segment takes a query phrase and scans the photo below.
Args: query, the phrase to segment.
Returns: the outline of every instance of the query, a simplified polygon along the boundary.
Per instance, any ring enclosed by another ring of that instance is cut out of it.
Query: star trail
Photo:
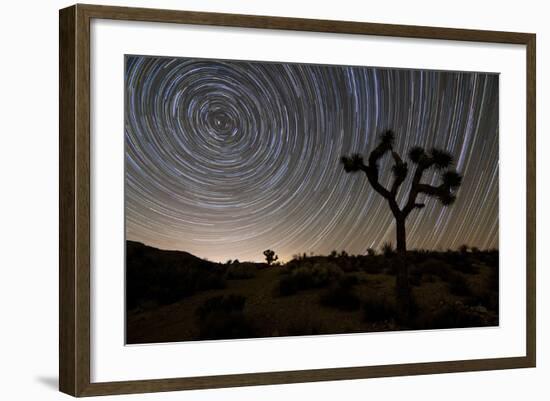
[[[396,132],[395,150],[404,158],[411,146],[436,147],[449,151],[455,158],[455,167],[464,177],[454,205],[445,208],[433,198],[425,198],[426,208],[412,212],[407,221],[407,248],[455,249],[464,244],[481,248],[498,248],[498,75],[493,73],[455,72],[401,69],[140,56],[126,56],[125,79],[125,192],[126,238],[164,249],[182,250],[213,261],[233,259],[263,261],[263,249],[273,249],[283,261],[302,253],[328,254],[333,250],[362,254],[387,242],[395,243],[394,219],[385,200],[374,191],[363,174],[346,174],[339,160],[342,155],[360,153],[366,156],[376,146],[379,134],[387,128]],[[392,180],[390,157],[386,155],[380,164],[380,182],[389,187]],[[400,189],[398,198],[403,205],[411,181],[411,173]],[[438,174],[429,172],[422,182],[438,185]]]

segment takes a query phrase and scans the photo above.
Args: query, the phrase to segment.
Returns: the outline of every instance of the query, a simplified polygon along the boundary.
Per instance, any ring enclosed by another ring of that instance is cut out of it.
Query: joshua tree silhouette
[[[408,269],[406,259],[406,219],[413,210],[425,207],[425,203],[417,201],[419,194],[437,198],[443,206],[448,206],[454,203],[456,196],[456,191],[462,183],[462,175],[451,169],[453,162],[453,156],[446,151],[433,148],[427,151],[421,147],[417,146],[411,148],[408,153],[409,160],[416,166],[405,204],[401,207],[396,199],[400,187],[406,179],[409,171],[408,165],[393,148],[395,137],[394,131],[388,130],[381,135],[378,145],[369,154],[367,165],[363,162],[363,158],[359,153],[340,158],[346,173],[363,172],[375,191],[379,193],[388,203],[396,222],[396,250],[400,261],[397,276],[396,286],[401,312],[408,316],[410,307],[410,292],[408,278]],[[386,189],[379,181],[379,169],[378,162],[387,152],[391,153],[394,163],[392,167],[393,180],[390,190]],[[421,182],[423,174],[431,168],[436,169],[440,174],[441,184],[436,186]]]
[[[268,266],[272,264],[274,262],[278,260],[278,257],[273,250],[267,249],[269,250],[265,250],[263,253],[266,259]]]

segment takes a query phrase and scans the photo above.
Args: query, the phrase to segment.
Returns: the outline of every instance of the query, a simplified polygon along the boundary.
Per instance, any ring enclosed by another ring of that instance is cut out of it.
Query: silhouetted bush
[[[257,273],[257,266],[253,263],[248,263],[244,262],[246,263],[234,264],[227,268],[226,275],[226,279],[235,280],[250,279],[255,277]]]
[[[422,283],[422,279],[423,275],[421,271],[413,265],[409,267],[409,284],[413,286],[420,286]]]
[[[228,339],[256,337],[255,331],[252,325],[242,312],[231,312],[224,314],[218,313],[210,314],[199,322],[199,340],[205,340]]]
[[[357,285],[360,281],[359,277],[355,274],[347,274],[342,276],[341,276],[338,282],[340,285],[350,287]]]
[[[384,243],[381,249],[382,254],[386,257],[390,257],[394,255],[395,253],[395,251],[391,243],[392,242],[387,242],[385,243]]]
[[[358,283],[357,277],[353,276],[347,276],[342,278],[335,283],[321,296],[320,301],[322,305],[346,311],[350,311],[359,309],[361,302],[359,297],[355,293],[353,287]]]
[[[387,268],[388,262],[383,256],[371,256],[369,257],[362,257],[360,260],[360,268],[367,273],[372,274],[379,274],[383,272]]]
[[[279,289],[279,294],[283,296],[287,296],[292,295],[298,292],[298,286],[295,280],[290,276],[286,275],[280,279],[278,287]]]
[[[243,312],[246,300],[246,297],[240,295],[230,294],[232,295],[218,296],[207,299],[196,311],[199,328],[199,339],[205,340],[218,339],[247,338],[255,336],[255,331]]]
[[[450,280],[454,273],[451,268],[448,264],[440,260],[434,258],[430,258],[416,266],[418,270],[422,275],[429,274],[436,276],[438,276],[441,280],[446,281]]]
[[[475,250],[477,251],[472,250],[472,254],[474,255],[475,259],[484,264],[491,267],[498,267],[499,263],[499,251],[495,249],[491,249],[489,250]]]
[[[396,318],[396,309],[395,304],[389,301],[385,298],[371,295],[364,301],[363,306],[363,310],[364,320],[370,322],[374,323],[378,322],[391,320]]]
[[[198,317],[202,319],[211,313],[218,312],[225,312],[242,311],[245,305],[246,299],[244,296],[235,294],[230,294],[228,295],[221,295],[209,298],[205,300],[203,304],[197,308],[196,313]]]
[[[424,321],[421,328],[435,329],[450,328],[475,327],[485,325],[485,321],[481,315],[473,311],[458,303],[455,303],[443,306],[437,310],[434,314]]]
[[[469,262],[460,262],[452,266],[454,269],[462,273],[467,274],[473,275],[479,273],[479,266],[473,264]]]
[[[422,282],[427,283],[432,283],[436,281],[438,279],[432,274],[423,274],[422,277]]]
[[[499,290],[499,267],[497,266],[491,266],[491,268],[487,281],[488,288],[493,291],[498,292]]]
[[[292,336],[307,335],[316,335],[323,334],[327,332],[327,330],[322,323],[310,317],[308,318],[294,319],[289,322],[286,328],[286,335]]]
[[[317,263],[313,265],[306,263],[299,267],[291,269],[288,274],[282,276],[279,281],[279,293],[284,296],[294,294],[299,291],[314,288],[319,288],[327,285],[332,281],[339,279],[343,274],[342,270],[336,265],[332,263]]]
[[[487,290],[480,292],[482,293],[471,295],[466,301],[467,306],[476,307],[482,306],[490,310],[494,311],[498,311],[499,303],[499,297],[498,292]]]
[[[221,289],[226,287],[226,283],[223,275],[221,271],[219,272],[213,272],[199,273],[195,272],[196,279],[195,282],[195,286],[194,290],[199,291],[213,289]]]
[[[456,274],[451,275],[448,284],[450,293],[457,296],[468,296],[472,294],[471,289],[466,279],[459,273],[454,273]]]

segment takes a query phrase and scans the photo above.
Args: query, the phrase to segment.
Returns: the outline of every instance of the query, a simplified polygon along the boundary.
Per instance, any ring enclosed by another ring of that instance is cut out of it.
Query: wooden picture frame
[[[59,108],[60,138],[60,195],[59,208],[60,222],[59,363],[59,391],[75,396],[87,396],[257,385],[351,379],[534,367],[536,359],[535,270],[535,122],[536,118],[535,59],[536,38],[535,34],[337,21],[178,11],[87,5],[78,4],[61,10],[59,18],[60,38],[60,99]],[[90,314],[90,79],[90,21],[95,18],[101,19],[191,24],[230,27],[255,28],[428,39],[518,44],[526,46],[527,98],[526,140],[527,144],[527,167],[526,288],[526,356],[513,357],[389,365],[272,372],[111,382],[90,382],[91,353]]]

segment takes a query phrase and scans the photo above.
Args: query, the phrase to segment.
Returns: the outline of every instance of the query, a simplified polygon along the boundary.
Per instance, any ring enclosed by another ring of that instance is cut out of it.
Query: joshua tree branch
[[[438,196],[444,193],[448,192],[448,188],[442,185],[436,187],[431,185],[425,184],[418,184],[417,187],[417,191],[418,193],[422,193],[431,196]]]
[[[344,155],[341,159],[341,161],[344,166],[344,170],[349,173],[354,173],[360,171],[366,174],[369,181],[375,190],[385,198],[388,199],[390,198],[390,192],[378,182],[378,168],[376,164],[377,159],[372,157],[372,153],[370,159],[375,164],[365,165],[365,164],[361,155],[359,154],[354,154],[349,157]]]
[[[364,166],[360,169],[365,172],[370,183],[374,190],[375,190],[388,201],[391,210],[395,217],[399,217],[402,214],[400,209],[395,198],[395,195],[386,189],[383,185],[379,183],[378,178],[377,170],[375,167],[374,169],[369,166]]]
[[[425,206],[423,203],[417,203],[416,200],[418,194],[424,194],[431,197],[438,198],[440,202],[445,205],[451,205],[455,200],[455,196],[452,191],[452,187],[444,182],[444,183],[438,186],[428,185],[430,184],[413,183],[410,194],[409,200],[403,211],[406,217],[414,208],[421,208]]]
[[[381,184],[379,183],[378,178],[378,171],[377,167],[372,168],[371,166],[367,166],[363,165],[361,169],[366,175],[372,187],[381,195],[386,199],[390,199],[391,195],[389,191]]]
[[[406,216],[415,208],[417,195],[418,195],[419,191],[420,182],[425,171],[428,167],[424,164],[418,164],[415,171],[412,182],[409,194],[408,200],[403,210],[403,212]]]
[[[399,188],[406,178],[408,173],[408,166],[406,162],[405,164],[397,152],[392,151],[392,156],[394,160],[394,165],[392,169],[394,176],[394,180],[390,191],[391,195],[395,198],[399,189]]]

